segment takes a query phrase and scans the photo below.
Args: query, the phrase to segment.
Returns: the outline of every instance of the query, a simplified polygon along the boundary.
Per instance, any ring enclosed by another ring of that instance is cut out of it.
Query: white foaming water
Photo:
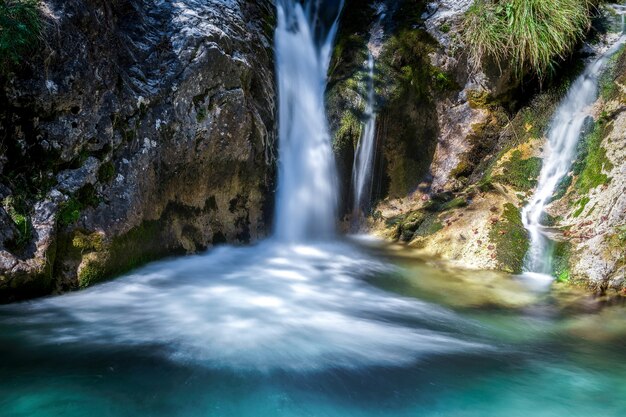
[[[599,78],[609,59],[626,42],[623,34],[610,49],[588,65],[583,73],[572,85],[566,96],[560,104],[552,121],[549,131],[546,146],[547,155],[544,160],[536,191],[528,205],[523,209],[522,216],[525,228],[529,231],[531,241],[525,264],[525,271],[543,274],[551,274],[551,254],[549,248],[549,242],[542,229],[541,218],[559,183],[569,172],[584,125],[585,121],[590,115],[590,107],[597,99]]]
[[[363,132],[358,144],[354,162],[353,175],[354,202],[353,217],[358,222],[362,215],[367,212],[371,200],[372,180],[373,180],[372,173],[374,167],[375,149],[375,141],[376,137],[375,133],[377,116],[375,110],[374,62],[374,57],[370,51],[368,59],[368,68],[369,72],[368,87],[368,96],[365,113],[367,118]]]
[[[260,371],[283,370],[304,371],[371,366],[405,365],[427,354],[483,350],[484,346],[471,341],[477,330],[454,313],[427,303],[392,295],[367,284],[360,278],[391,271],[389,266],[375,260],[349,244],[331,243],[316,246],[288,245],[267,241],[258,246],[244,248],[222,247],[204,255],[155,263],[118,280],[76,293],[0,308],[0,323],[3,327],[17,329],[33,343],[78,345],[83,350],[91,346],[116,347],[149,346],[173,359],[213,368]]]
[[[276,64],[279,92],[279,138],[280,154],[278,188],[276,206],[276,238],[285,241],[301,241],[309,239],[324,239],[332,236],[335,230],[337,197],[336,192],[336,171],[324,107],[327,73],[338,23],[339,7],[334,21],[327,30],[318,16],[325,10],[319,2],[307,2],[305,8],[295,0],[279,0],[277,4],[278,24],[275,35]]]

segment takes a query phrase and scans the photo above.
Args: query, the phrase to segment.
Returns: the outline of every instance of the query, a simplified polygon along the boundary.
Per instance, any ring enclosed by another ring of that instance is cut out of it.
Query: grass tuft
[[[516,74],[520,77],[531,72],[542,78],[548,74],[557,60],[566,58],[578,42],[583,38],[591,23],[591,14],[594,2],[589,0],[476,0],[466,14],[464,24],[464,36],[466,43],[470,45],[469,52],[474,64],[478,66],[486,59],[493,59],[500,68],[505,63],[510,63]]]
[[[42,28],[42,22],[39,10],[40,0],[0,0],[0,71],[5,72],[12,66],[19,65],[22,61],[24,54],[30,51],[38,42]]]

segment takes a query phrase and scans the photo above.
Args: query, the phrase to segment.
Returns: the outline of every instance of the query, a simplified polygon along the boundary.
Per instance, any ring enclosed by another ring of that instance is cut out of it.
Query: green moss
[[[106,162],[100,166],[97,176],[99,182],[103,183],[107,183],[109,182],[114,178],[115,174],[115,167],[113,163],[111,162]]]
[[[459,91],[461,88],[452,77],[451,75],[443,71],[436,67],[432,67],[432,82],[435,88],[441,92],[452,91]]]
[[[468,97],[468,102],[471,108],[476,109],[491,109],[496,103],[493,97],[487,91],[481,90],[470,90],[467,95]]]
[[[543,137],[549,125],[557,105],[567,89],[562,84],[546,90],[534,97],[530,103],[519,111],[513,119],[503,124],[504,128],[499,130],[499,143],[500,148],[496,154],[489,158],[484,158],[478,165],[478,170],[483,172],[483,176],[478,183],[479,189],[484,192],[493,191],[493,182],[502,178],[497,179],[493,177],[493,172],[500,162],[511,149],[535,139]],[[532,188],[533,180],[538,175],[530,175],[540,163],[534,157],[530,161],[522,162],[521,155],[516,165],[511,168],[522,175],[514,181],[520,186]],[[529,173],[529,177],[524,177],[525,173]]]
[[[451,210],[458,208],[466,207],[468,203],[466,198],[461,196],[456,197],[446,195],[439,198],[435,196],[424,206],[424,210],[430,212],[443,212]]]
[[[500,182],[514,187],[520,190],[526,191],[534,188],[537,184],[537,179],[540,173],[542,165],[542,159],[537,157],[532,157],[528,159],[522,159],[522,152],[516,149],[512,154],[510,159],[502,165],[503,174],[496,177],[495,179]]]
[[[599,87],[600,97],[607,101],[617,98],[620,93],[620,89],[618,88],[617,79],[623,72],[623,68],[624,52],[626,47],[622,46],[619,51],[612,56],[608,61],[606,69],[601,76],[599,82]]]
[[[335,139],[333,142],[333,146],[336,151],[345,146],[355,147],[361,134],[362,125],[360,121],[352,111],[344,112],[338,129],[335,135]]]
[[[197,122],[200,123],[205,120],[206,120],[208,116],[208,112],[206,107],[202,106],[201,107],[197,109],[196,118]]]
[[[582,213],[585,209],[590,200],[590,198],[586,196],[584,197],[583,197],[574,204],[578,207],[576,210],[573,214],[573,218],[578,218]]]
[[[63,227],[75,224],[80,218],[80,213],[88,207],[96,207],[100,202],[95,189],[92,185],[89,184],[82,188],[73,196],[67,201],[60,204],[59,210],[57,216],[58,224]]]
[[[556,242],[553,249],[552,264],[552,274],[556,277],[557,281],[561,283],[570,281],[571,275],[570,269],[571,245],[567,242]]]
[[[442,24],[439,28],[439,30],[443,33],[449,33],[451,29],[451,28],[450,24],[446,22],[447,23]]]
[[[80,231],[76,231],[73,236],[72,241],[72,248],[77,251],[81,253],[88,251],[103,251],[105,247],[103,235],[99,233],[86,234]]]
[[[608,159],[606,155],[606,151],[602,145],[603,140],[610,133],[610,129],[607,124],[596,123],[591,133],[585,137],[581,143],[582,150],[579,147],[579,155],[573,167],[574,174],[578,176],[575,181],[575,189],[581,195],[585,195],[591,190],[597,187],[608,183],[611,179],[603,172],[611,171],[614,167]]]
[[[420,227],[424,221],[428,217],[423,211],[419,210],[414,212],[413,212],[404,217],[399,226],[400,228],[399,236],[400,240],[407,242],[412,240],[415,233]]]
[[[443,229],[444,227],[440,220],[439,221],[438,215],[430,215],[424,219],[420,226],[415,233],[414,237],[427,237],[432,235]]]
[[[521,273],[522,271],[524,258],[529,248],[529,241],[527,232],[523,224],[520,211],[511,203],[507,203],[504,207],[504,211],[500,220],[491,229],[489,235],[490,240],[495,246],[496,259],[501,270],[512,273]]]
[[[61,203],[57,218],[59,225],[63,226],[67,226],[73,224],[79,220],[81,212],[83,208],[82,204],[80,204],[76,198],[70,198],[68,201]]]
[[[162,224],[158,221],[147,221],[132,229],[127,233],[108,242],[104,241],[104,236],[98,233],[86,234],[79,232],[74,233],[71,239],[71,249],[73,256],[83,262],[78,277],[79,286],[83,288],[104,281],[154,260],[158,259],[169,254],[169,250],[163,247],[161,242]]]
[[[101,282],[105,280],[107,276],[106,268],[104,266],[100,261],[88,261],[81,269],[78,276],[78,284],[80,288],[86,288]]]

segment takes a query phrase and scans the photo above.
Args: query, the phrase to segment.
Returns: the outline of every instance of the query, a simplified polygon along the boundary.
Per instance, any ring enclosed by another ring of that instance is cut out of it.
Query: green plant
[[[17,235],[15,239],[12,243],[12,248],[17,250],[24,248],[30,240],[32,233],[32,225],[29,217],[26,213],[25,208],[20,206],[19,202],[12,197],[7,197],[2,201],[2,205],[15,224],[17,231]]]
[[[589,0],[478,0],[469,8],[464,21],[464,40],[470,46],[469,51],[475,65],[480,65],[485,58],[493,59],[499,67],[504,63],[510,63],[517,75],[522,76],[529,72],[533,72],[543,78],[553,66],[556,60],[565,58],[584,35],[590,26],[593,2]]]
[[[24,54],[32,49],[37,43],[41,33],[42,25],[39,10],[39,6],[40,0],[0,0],[0,70],[4,72],[12,65],[18,65],[22,60]]]

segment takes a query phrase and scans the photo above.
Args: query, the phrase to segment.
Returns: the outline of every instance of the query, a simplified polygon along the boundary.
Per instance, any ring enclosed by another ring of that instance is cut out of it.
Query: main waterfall
[[[549,248],[549,241],[545,235],[541,223],[542,217],[559,183],[570,170],[575,154],[578,142],[582,133],[585,120],[590,116],[590,107],[597,99],[599,78],[609,59],[624,43],[626,39],[622,34],[611,48],[590,63],[585,70],[572,85],[566,96],[560,104],[551,123],[548,135],[547,151],[537,188],[529,204],[523,209],[522,216],[524,224],[530,235],[531,241],[531,246],[526,258],[525,268],[528,273],[551,274],[551,252]]]
[[[295,0],[279,0],[277,6],[278,24],[275,36],[276,63],[279,92],[279,140],[280,152],[278,190],[276,203],[275,232],[278,239],[284,241],[298,241],[329,238],[334,232],[336,217],[336,194],[337,184],[335,166],[325,112],[325,95],[327,73],[338,23],[338,17],[343,5],[343,0],[336,2],[332,7],[319,0],[305,2],[304,6]],[[329,9],[335,9],[330,23],[325,22]]]

